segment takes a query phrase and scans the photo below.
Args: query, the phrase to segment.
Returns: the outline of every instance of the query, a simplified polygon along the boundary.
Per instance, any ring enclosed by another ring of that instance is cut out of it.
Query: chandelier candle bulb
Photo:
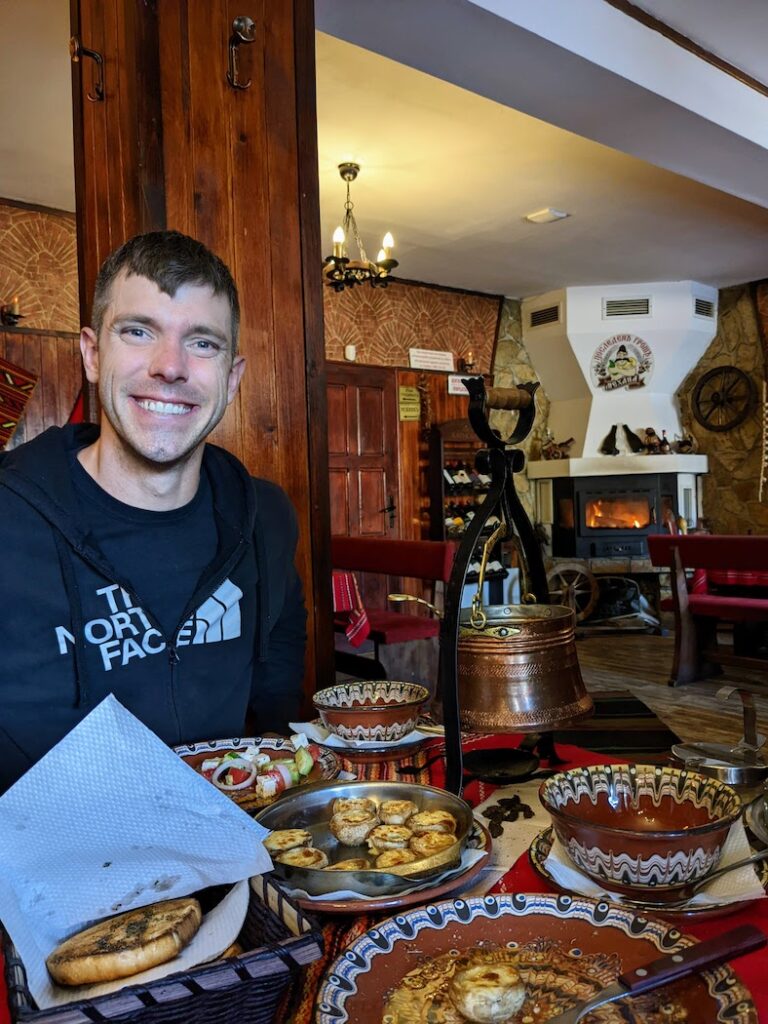
[[[15,316],[20,315],[20,299],[19,295],[13,295],[10,306],[10,313]]]
[[[333,254],[334,258],[343,258],[343,249],[345,241],[345,234],[341,226],[338,226],[335,230],[332,237],[333,245]]]
[[[391,233],[387,232],[384,237],[382,243],[384,255],[384,258],[388,259],[391,258],[391,253],[394,246],[394,240]]]

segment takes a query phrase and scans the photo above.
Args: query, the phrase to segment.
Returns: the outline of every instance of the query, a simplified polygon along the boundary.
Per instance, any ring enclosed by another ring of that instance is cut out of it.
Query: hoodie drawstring
[[[79,588],[75,573],[69,544],[58,530],[54,529],[53,534],[58,555],[65,589],[71,613],[75,670],[75,682],[76,694],[74,707],[88,706],[87,668],[82,645],[84,634],[84,619]]]
[[[268,605],[269,591],[267,575],[267,561],[262,528],[257,514],[255,519],[253,533],[257,574],[258,572],[258,648],[257,661],[264,663],[267,659],[269,636],[270,615]]]

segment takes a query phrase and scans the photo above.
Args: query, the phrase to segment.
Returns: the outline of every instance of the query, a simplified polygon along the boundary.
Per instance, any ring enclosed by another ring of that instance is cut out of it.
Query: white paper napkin
[[[291,728],[298,733],[303,733],[312,741],[330,747],[338,749],[350,748],[361,750],[370,749],[393,748],[410,744],[423,740],[436,738],[433,732],[422,732],[417,728],[398,740],[394,741],[366,741],[346,740],[328,731],[320,722],[311,722],[299,723],[289,722]]]
[[[212,885],[236,882],[271,870],[271,861],[261,842],[267,831],[183,761],[110,695],[0,798],[0,916],[26,967],[31,992],[41,1009],[83,997],[83,989],[70,991],[52,984],[44,959],[64,938],[105,917],[167,899],[184,896]],[[222,911],[234,913],[228,932],[242,923],[243,897],[233,897]],[[217,955],[219,938],[214,937],[210,950],[198,949],[202,960]],[[161,976],[179,969],[178,959],[158,970]],[[132,983],[130,978],[114,984],[116,988]]]
[[[684,909],[697,909],[765,898],[767,894],[762,887],[752,864],[748,864],[712,881],[686,903]],[[553,845],[543,865],[559,886],[582,895],[596,897],[605,896],[616,902],[622,902],[621,895],[600,886],[576,868],[557,837],[553,835]],[[732,827],[726,839],[718,867],[725,867],[749,856],[751,852],[743,823],[740,819]]]

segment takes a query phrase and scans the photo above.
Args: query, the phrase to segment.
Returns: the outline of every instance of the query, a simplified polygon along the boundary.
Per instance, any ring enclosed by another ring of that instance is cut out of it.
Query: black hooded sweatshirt
[[[0,737],[0,792],[8,787],[110,692],[169,745],[241,735],[249,705],[260,731],[283,731],[299,709],[306,637],[306,615],[301,585],[294,564],[297,530],[295,513],[285,493],[274,483],[250,477],[238,459],[214,445],[205,445],[203,465],[210,482],[218,544],[216,555],[204,572],[173,634],[166,636],[149,602],[118,574],[95,544],[82,520],[69,464],[71,453],[97,440],[98,428],[89,424],[49,429],[30,442],[0,456]]]

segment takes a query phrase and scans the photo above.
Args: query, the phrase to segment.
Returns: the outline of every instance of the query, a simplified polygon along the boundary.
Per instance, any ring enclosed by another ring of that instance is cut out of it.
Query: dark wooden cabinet
[[[482,446],[467,420],[462,419],[434,425],[429,432],[429,467],[428,471],[429,491],[430,538],[436,540],[447,539],[461,541],[468,525],[484,502],[490,482],[490,477],[478,471],[475,465],[475,455]],[[506,564],[510,562],[510,555],[503,544],[497,543],[489,554],[489,566],[496,562],[499,567],[486,569],[485,578],[492,584],[490,598],[493,603],[501,603],[504,597],[501,583],[508,575]],[[494,513],[485,526],[470,566],[481,561],[484,543],[500,522]],[[467,576],[468,583],[478,581],[477,571],[470,571]]]

